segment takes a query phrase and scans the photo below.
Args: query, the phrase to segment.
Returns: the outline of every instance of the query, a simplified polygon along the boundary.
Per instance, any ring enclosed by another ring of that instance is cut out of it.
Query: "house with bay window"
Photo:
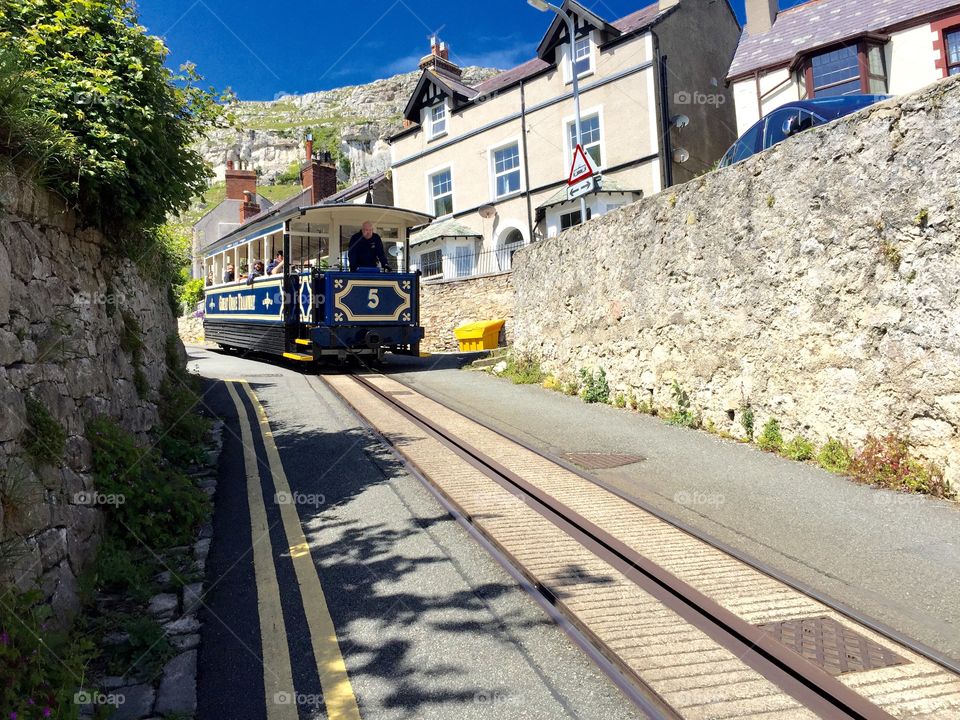
[[[567,23],[556,14],[540,15],[520,2],[516,10],[543,20],[545,31],[534,58],[472,86],[467,84],[448,47],[436,40],[420,63],[421,75],[404,111],[405,128],[389,139],[395,205],[429,213],[437,219],[411,236],[411,258],[427,278],[455,278],[509,270],[516,249],[709,170],[736,138],[732,94],[722,81],[741,32],[728,0],[659,0],[618,19],[607,19],[573,0],[564,0],[561,9],[575,20],[575,36],[568,38]],[[581,142],[601,180],[586,198],[586,218],[581,217],[580,200],[567,201],[566,189],[576,138],[572,92],[573,73],[577,74],[580,92]]]
[[[778,0],[746,0],[747,24],[727,76],[734,95],[738,133],[746,132],[761,116],[788,102],[803,99],[861,93],[897,95],[914,91],[948,75],[960,74],[960,0],[811,0],[780,12]]]

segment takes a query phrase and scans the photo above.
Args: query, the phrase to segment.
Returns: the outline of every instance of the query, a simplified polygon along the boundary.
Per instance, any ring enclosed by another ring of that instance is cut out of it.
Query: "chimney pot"
[[[746,0],[745,7],[747,20],[746,29],[750,35],[760,35],[766,33],[771,29],[779,10],[779,5],[778,0]]]
[[[229,170],[233,170],[234,168],[234,164],[233,160],[227,160],[226,165],[226,169]]]

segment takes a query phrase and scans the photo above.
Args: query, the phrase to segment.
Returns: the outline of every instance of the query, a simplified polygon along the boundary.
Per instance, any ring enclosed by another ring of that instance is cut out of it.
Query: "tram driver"
[[[363,223],[360,232],[354,234],[350,239],[348,247],[348,256],[350,271],[355,272],[362,268],[376,269],[378,261],[383,270],[390,270],[389,262],[385,252],[381,237],[374,230],[374,224],[368,221]]]

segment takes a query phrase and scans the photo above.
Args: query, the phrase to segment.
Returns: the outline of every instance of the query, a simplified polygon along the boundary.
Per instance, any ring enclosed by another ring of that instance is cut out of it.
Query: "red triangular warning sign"
[[[592,176],[594,171],[587,155],[582,146],[578,143],[574,150],[572,164],[570,174],[568,180],[568,185],[573,185]]]

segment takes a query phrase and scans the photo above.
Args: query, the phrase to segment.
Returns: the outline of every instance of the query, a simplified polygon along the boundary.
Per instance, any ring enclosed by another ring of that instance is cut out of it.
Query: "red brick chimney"
[[[436,36],[431,37],[431,50],[430,54],[422,58],[419,63],[419,67],[421,70],[429,68],[439,73],[458,78],[462,77],[462,69],[454,63],[449,60],[449,49],[445,42],[440,42]]]
[[[261,208],[257,202],[255,194],[246,190],[243,193],[243,201],[240,207],[240,224],[244,223],[254,216],[260,213]]]
[[[301,167],[301,183],[303,188],[311,190],[309,200],[311,204],[318,204],[325,198],[337,193],[337,171],[329,153],[323,153],[321,157],[314,156],[312,135],[308,135],[306,142],[306,162]]]
[[[242,201],[244,198],[244,193],[248,191],[255,196],[256,192],[256,172],[253,170],[235,169],[233,160],[227,162],[225,174],[226,186],[226,198],[232,200],[238,200]]]

